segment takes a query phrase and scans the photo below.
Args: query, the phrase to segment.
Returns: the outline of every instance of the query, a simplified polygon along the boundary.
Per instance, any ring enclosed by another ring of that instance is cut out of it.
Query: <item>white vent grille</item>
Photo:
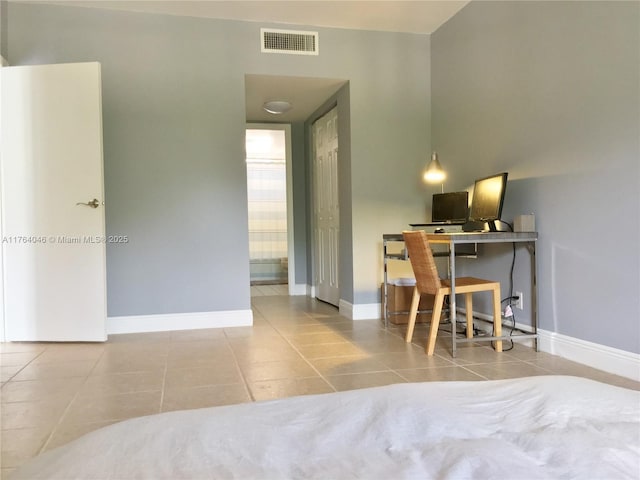
[[[318,32],[268,29],[261,29],[261,51],[271,53],[299,54],[300,55],[318,55]]]

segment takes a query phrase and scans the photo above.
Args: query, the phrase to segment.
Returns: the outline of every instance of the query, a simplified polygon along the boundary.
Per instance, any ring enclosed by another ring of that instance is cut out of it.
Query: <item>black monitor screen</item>
[[[432,222],[441,222],[462,223],[466,222],[468,209],[468,191],[456,192],[433,194],[432,205]]]
[[[479,222],[492,222],[495,220],[500,220],[504,201],[508,173],[505,172],[476,180],[474,187],[469,215],[469,220]]]

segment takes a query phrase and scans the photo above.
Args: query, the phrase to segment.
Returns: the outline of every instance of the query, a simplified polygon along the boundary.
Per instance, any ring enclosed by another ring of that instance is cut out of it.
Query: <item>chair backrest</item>
[[[405,244],[416,280],[416,284],[420,293],[435,294],[437,290],[441,287],[441,283],[431,248],[428,241],[426,232],[420,230],[416,231],[404,231],[403,236]]]

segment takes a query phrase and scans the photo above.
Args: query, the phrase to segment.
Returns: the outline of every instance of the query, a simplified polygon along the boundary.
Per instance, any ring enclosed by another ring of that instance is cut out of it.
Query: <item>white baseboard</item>
[[[614,348],[538,328],[538,350],[548,353],[610,373],[640,382],[640,355]],[[532,333],[532,326],[516,323],[516,328]],[[492,322],[492,317],[486,314],[474,312],[475,316]],[[522,342],[531,342],[531,340],[523,339]],[[487,329],[491,330],[491,325],[487,324]],[[463,314],[464,309],[457,310]]]
[[[556,355],[566,359],[604,371],[640,382],[640,354],[633,353],[549,331],[538,328],[538,350],[544,352]],[[491,322],[484,325],[480,323],[477,327],[490,333],[492,328],[491,324],[493,320],[492,316],[484,313],[474,312],[474,316]],[[515,328],[531,333],[533,329],[531,325],[516,323]],[[533,346],[533,339],[524,339],[518,340],[521,343]],[[466,312],[463,307],[456,310],[463,319]],[[518,341],[517,336],[513,336],[514,340]],[[502,325],[504,333],[506,325]],[[361,306],[355,305],[354,310]]]
[[[381,318],[381,303],[363,304],[356,304],[356,305],[341,299],[339,302],[339,313],[348,318],[355,321],[360,320],[377,319]]]
[[[292,296],[303,296],[307,295],[307,291],[308,287],[306,284],[289,284],[289,295]]]
[[[107,334],[136,333],[213,328],[223,328],[253,325],[253,313],[251,309],[245,310],[222,311],[187,313],[129,316],[107,317]]]
[[[306,295],[312,298],[316,298],[315,291],[315,286],[311,285],[306,285]]]
[[[640,354],[633,353],[553,332],[538,329],[539,337],[539,350],[559,356],[603,371],[635,380],[640,382]]]

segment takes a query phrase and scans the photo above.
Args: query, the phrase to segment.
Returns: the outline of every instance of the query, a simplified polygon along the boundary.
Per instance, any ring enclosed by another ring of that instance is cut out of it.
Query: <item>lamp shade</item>
[[[427,166],[423,173],[423,178],[425,182],[432,183],[441,183],[446,177],[446,173],[442,168],[438,159],[436,152],[433,152],[431,160]]]

